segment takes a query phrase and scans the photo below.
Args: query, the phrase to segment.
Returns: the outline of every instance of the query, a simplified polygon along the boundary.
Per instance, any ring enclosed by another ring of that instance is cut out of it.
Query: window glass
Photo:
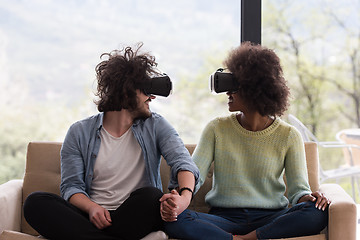
[[[327,138],[334,135],[334,131],[325,131],[329,129],[339,129],[343,127],[360,127],[360,109],[358,103],[360,99],[360,54],[359,50],[360,42],[360,2],[356,0],[333,1],[329,0],[307,1],[272,0],[263,2],[262,15],[262,34],[263,44],[272,48],[277,52],[281,59],[285,75],[292,88],[292,112],[301,117],[310,127],[313,132]]]
[[[230,48],[240,44],[240,0],[226,0],[221,2],[204,0],[166,1],[127,0],[121,1],[112,0],[96,1],[92,0],[52,1],[37,0],[31,1],[16,0],[10,1],[0,0],[0,86],[2,90],[0,101],[2,112],[0,127],[0,182],[16,177],[22,178],[25,159],[26,146],[29,141],[62,141],[70,124],[75,121],[96,113],[96,107],[93,102],[96,85],[94,68],[100,61],[100,54],[140,42],[144,43],[143,50],[154,54],[159,64],[158,68],[170,76],[174,85],[173,94],[167,98],[158,97],[151,105],[152,110],[161,114],[176,128],[185,143],[196,143],[205,124],[214,117],[227,113],[226,94],[216,96],[211,94],[208,87],[209,75],[219,67]]]
[[[281,58],[285,76],[291,88],[292,98],[290,112],[299,118],[320,141],[335,141],[337,132],[343,129],[354,128],[360,128],[360,12],[360,1],[354,0],[333,1],[331,0],[307,1],[268,0],[263,2],[262,15],[262,34],[263,44],[275,50]],[[335,150],[319,148],[319,153],[321,165],[324,169],[334,169],[346,164],[341,147]],[[344,188],[350,191],[350,184],[347,178]]]

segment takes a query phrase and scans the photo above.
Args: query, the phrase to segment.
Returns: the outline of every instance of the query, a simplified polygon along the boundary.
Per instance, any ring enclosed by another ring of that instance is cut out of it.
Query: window
[[[24,167],[26,146],[29,141],[62,141],[70,124],[97,112],[93,99],[93,93],[96,88],[94,67],[101,61],[99,57],[103,53],[142,41],[144,43],[143,50],[148,51],[155,55],[161,70],[170,76],[174,84],[173,94],[166,99],[159,97],[151,104],[152,110],[161,114],[177,129],[185,143],[196,143],[205,124],[214,117],[227,113],[225,94],[215,96],[210,93],[208,86],[209,75],[222,65],[222,61],[230,48],[240,43],[240,0],[214,1],[201,0],[197,1],[159,1],[131,0],[121,1],[109,0],[101,1],[85,0],[63,1],[45,1],[39,0],[29,1],[15,0],[13,1],[1,1],[0,12],[0,65],[2,94],[0,103],[2,111],[2,117],[0,127],[0,150],[2,157],[0,161],[0,183],[12,178],[21,178]]]
[[[281,59],[285,76],[289,83],[292,93],[292,99],[290,112],[298,117],[317,137],[321,141],[334,141],[337,131],[348,128],[360,128],[360,53],[359,49],[360,43],[360,2],[356,0],[332,1],[323,0],[315,1],[300,1],[273,0],[263,1],[262,18],[262,34],[263,44],[275,50]],[[324,169],[333,169],[345,164],[342,151],[319,148],[320,163]],[[349,178],[341,184],[350,194],[350,187]]]

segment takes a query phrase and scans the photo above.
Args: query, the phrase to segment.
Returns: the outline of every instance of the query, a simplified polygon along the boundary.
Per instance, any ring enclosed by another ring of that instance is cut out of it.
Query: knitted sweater
[[[217,118],[209,123],[204,130],[199,143],[194,153],[193,158],[200,171],[200,180],[197,189],[203,184],[212,162],[214,163],[213,183],[212,188],[205,197],[206,202],[213,207],[274,209],[286,207],[289,203],[296,204],[300,197],[311,192],[308,182],[304,145],[300,133],[292,126],[278,118],[266,129],[256,132],[249,131],[243,128],[236,119],[236,113],[227,117]],[[286,188],[283,178],[284,169],[288,188],[288,199],[284,195]]]

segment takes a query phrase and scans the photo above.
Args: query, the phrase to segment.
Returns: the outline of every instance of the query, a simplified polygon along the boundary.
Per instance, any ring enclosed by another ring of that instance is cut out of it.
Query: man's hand
[[[111,219],[109,211],[92,201],[86,196],[84,194],[80,193],[76,193],[70,197],[69,202],[78,208],[87,213],[88,213],[90,222],[91,222],[99,229],[103,229],[107,227],[111,226]]]
[[[103,229],[107,227],[111,226],[111,219],[109,211],[102,207],[98,205],[94,205],[90,208],[89,212],[89,216],[90,222],[91,222],[99,229]]]
[[[302,202],[309,201],[315,202],[316,201],[315,207],[319,209],[320,210],[324,211],[329,204],[330,206],[331,201],[322,193],[318,191],[317,191],[310,194],[302,196],[299,200],[298,203]]]
[[[184,191],[182,195],[178,195],[180,194],[175,190],[172,190],[169,194],[164,194],[160,200],[161,204],[160,206],[160,210],[161,216],[164,221],[169,222],[177,221],[177,216],[183,212],[189,205],[191,201],[191,199],[192,193],[188,191]],[[186,195],[185,192],[189,192]]]

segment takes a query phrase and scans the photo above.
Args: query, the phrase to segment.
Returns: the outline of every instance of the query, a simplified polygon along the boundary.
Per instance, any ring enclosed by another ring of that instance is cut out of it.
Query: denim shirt
[[[177,173],[183,170],[192,172],[194,174],[196,183],[198,183],[199,171],[175,129],[159,114],[153,113],[150,117],[145,120],[136,120],[132,126],[132,130],[142,149],[145,163],[145,171],[150,185],[162,190],[160,171],[161,154],[171,168],[169,188],[173,188],[178,186],[177,177]],[[100,113],[86,119],[76,122],[70,127],[68,131],[61,149],[61,182],[60,186],[61,196],[67,201],[73,194],[82,193],[89,197],[93,175],[94,166],[99,150],[101,142],[100,135],[100,131],[102,127],[104,113]]]

